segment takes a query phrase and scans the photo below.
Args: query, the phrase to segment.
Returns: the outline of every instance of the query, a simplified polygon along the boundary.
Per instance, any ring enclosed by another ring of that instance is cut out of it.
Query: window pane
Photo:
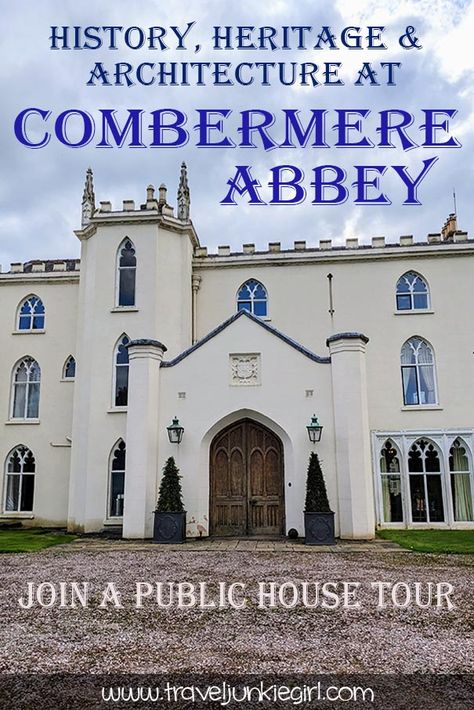
[[[257,317],[258,316],[262,317],[267,315],[267,306],[266,301],[257,301],[255,302],[254,303],[254,313]]]
[[[418,370],[420,382],[419,381],[420,391],[420,404],[432,404],[436,403],[434,376],[434,367],[431,365],[420,365]]]
[[[409,295],[397,295],[397,310],[410,310],[411,308],[411,296]]]
[[[416,371],[415,367],[402,367],[403,390],[404,396],[404,405],[418,405],[418,397],[416,375]]]
[[[16,383],[14,386],[14,395],[13,418],[25,418],[26,387],[26,383]]]
[[[116,358],[116,364],[128,364],[129,362],[128,350],[125,346],[129,343],[129,339],[125,336],[122,340],[118,348]]]
[[[22,478],[21,494],[20,511],[33,511],[34,484],[34,475],[23,475]]]
[[[29,386],[28,396],[27,411],[27,418],[38,418],[39,412],[39,401],[40,387],[39,383],[31,383]]]
[[[33,317],[33,329],[44,329],[44,315],[37,315]]]
[[[437,475],[428,475],[427,477],[428,502],[430,522],[444,522],[444,515],[441,482],[441,476]]]
[[[135,305],[135,277],[136,273],[135,268],[121,268],[119,274],[119,306],[131,306]]]
[[[31,321],[30,316],[22,315],[19,320],[19,329],[22,330],[29,330]]]
[[[124,478],[124,472],[114,471],[111,475],[111,487],[110,510],[110,517],[123,516]]]
[[[238,309],[239,311],[244,310],[251,312],[251,303],[249,302],[240,301],[238,304]]]
[[[427,522],[427,515],[424,484],[424,475],[410,475],[410,490],[412,513],[412,522]]]
[[[383,508],[384,522],[403,522],[403,516],[401,492],[401,481],[400,476],[386,475],[382,475],[382,488]]]
[[[18,510],[19,496],[20,476],[16,475],[7,475],[7,487],[5,507],[6,511],[13,511]]]
[[[414,308],[417,309],[427,309],[428,307],[428,302],[427,295],[425,294],[414,294],[413,301],[414,299]]]
[[[263,286],[259,283],[256,286],[253,294],[255,299],[264,300],[266,299],[267,295],[265,290]]]
[[[75,378],[76,363],[74,358],[70,358],[67,362],[65,370],[65,378]]]
[[[115,406],[126,406],[128,402],[128,366],[116,366],[116,387]]]
[[[471,491],[470,477],[469,473],[460,473],[456,474],[451,474],[451,487],[453,503],[454,517],[455,521],[469,521],[473,520],[472,498]]]

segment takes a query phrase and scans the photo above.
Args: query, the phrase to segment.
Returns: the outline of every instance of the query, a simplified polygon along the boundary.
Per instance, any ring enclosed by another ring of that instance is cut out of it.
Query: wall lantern
[[[313,415],[310,422],[307,426],[308,435],[310,440],[313,444],[320,442],[322,433],[323,426],[319,424],[318,419],[315,414]]]
[[[183,436],[184,431],[184,427],[181,426],[177,417],[174,417],[171,425],[167,427],[167,430],[170,443],[180,444]]]

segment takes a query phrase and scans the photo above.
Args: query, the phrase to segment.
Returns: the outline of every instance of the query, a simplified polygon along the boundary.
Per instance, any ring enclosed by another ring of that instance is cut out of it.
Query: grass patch
[[[474,554],[474,530],[400,530],[386,529],[377,531],[377,537],[398,543],[402,547],[419,552],[461,554]]]
[[[34,552],[56,545],[71,542],[76,536],[60,532],[53,532],[48,530],[34,529],[12,529],[14,530],[4,529],[0,531],[0,553]]]

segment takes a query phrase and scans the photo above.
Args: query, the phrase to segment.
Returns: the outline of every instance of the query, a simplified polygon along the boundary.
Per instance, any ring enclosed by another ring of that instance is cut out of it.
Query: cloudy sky
[[[82,0],[18,0],[14,3],[2,1],[3,31],[0,70],[1,98],[0,262],[6,270],[11,261],[79,256],[79,244],[72,232],[80,223],[80,206],[86,167],[93,167],[97,200],[110,200],[117,209],[124,198],[142,202],[147,184],[167,183],[169,203],[174,204],[181,160],[188,162],[194,222],[203,245],[229,244],[238,249],[243,242],[254,242],[263,249],[269,241],[281,241],[284,248],[300,238],[315,246],[319,239],[357,237],[363,242],[381,234],[394,241],[400,234],[413,234],[417,240],[440,229],[452,206],[452,192],[456,189],[460,227],[472,232],[474,212],[472,195],[474,146],[473,69],[474,6],[472,0],[327,0],[282,0],[225,2],[221,0]],[[195,108],[230,108],[233,112],[227,126],[234,139],[239,110],[257,108],[273,111],[281,125],[281,108],[298,108],[304,117],[311,108],[370,108],[371,115],[366,128],[374,139],[377,111],[398,107],[416,114],[412,135],[417,140],[422,108],[453,108],[459,110],[451,129],[463,146],[457,150],[374,150],[256,149],[197,149],[192,140],[182,149],[97,149],[95,139],[84,149],[65,148],[53,138],[45,149],[32,150],[22,146],[14,137],[13,122],[19,112],[29,106],[51,110],[53,118],[68,107],[87,110],[99,121],[98,108],[115,108],[123,118],[125,109],[175,107],[187,113],[192,127]],[[439,159],[419,189],[422,206],[404,206],[400,180],[395,175],[382,177],[382,187],[392,200],[392,206],[355,206],[353,189],[344,206],[311,206],[311,190],[307,201],[297,206],[220,206],[236,164],[249,164],[262,185],[269,180],[269,168],[286,162],[299,166],[309,177],[315,165],[336,163],[347,169],[349,183],[354,180],[353,164],[406,165],[413,175],[420,171],[422,160],[438,154]],[[342,61],[343,87],[258,86],[235,87],[86,87],[91,67],[99,60],[112,70],[115,62],[199,61],[264,61],[307,62]],[[322,25],[330,25],[336,37],[345,26],[384,25],[387,51],[255,51],[211,52],[211,38],[213,25],[286,26],[302,25],[315,27],[314,37]],[[202,44],[201,53],[145,50],[50,51],[50,26],[182,26],[194,20],[191,45]],[[352,85],[361,62],[401,61],[396,87]],[[408,25],[413,25],[424,49],[403,51],[397,41]]]

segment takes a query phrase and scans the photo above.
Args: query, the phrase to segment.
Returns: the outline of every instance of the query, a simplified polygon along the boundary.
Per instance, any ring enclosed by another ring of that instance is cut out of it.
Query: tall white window
[[[401,365],[404,405],[428,405],[437,403],[437,393],[435,363],[434,354],[431,346],[422,338],[415,336],[406,341],[401,350]]]
[[[26,331],[43,330],[45,326],[45,309],[43,303],[39,297],[35,295],[29,295],[21,304],[18,310],[17,325],[17,329],[21,331]]]
[[[37,419],[39,415],[39,407],[40,389],[41,371],[37,362],[32,357],[26,357],[14,367],[13,373],[12,390],[12,398],[11,419]]]
[[[451,482],[451,492],[453,504],[454,521],[473,521],[473,507],[471,483],[472,473],[471,459],[468,453],[466,444],[461,439],[457,438],[453,443],[450,449],[449,456],[449,467]]]
[[[127,335],[124,334],[117,344],[114,353],[114,404],[116,407],[127,406],[128,402],[128,390],[129,368],[129,359],[127,346],[130,341]]]
[[[442,477],[440,453],[436,446],[428,439],[419,439],[411,447],[408,453],[408,467],[412,522],[415,523],[419,522],[426,523],[441,522],[445,521],[442,488]]]
[[[430,306],[430,301],[428,285],[421,275],[411,271],[402,275],[397,282],[396,293],[396,303],[398,311],[421,310],[427,310]]]
[[[7,457],[5,469],[5,491],[4,510],[7,512],[33,512],[35,471],[35,459],[33,454],[26,446],[18,446]]]
[[[136,278],[136,268],[137,262],[135,252],[135,248],[131,240],[127,238],[122,243],[119,248],[117,258],[117,288],[116,305],[121,307],[134,306],[135,302]]]
[[[245,310],[254,315],[261,317],[267,316],[267,292],[262,283],[254,279],[251,279],[244,283],[240,288],[237,295],[237,311]]]
[[[122,517],[124,504],[124,484],[126,464],[126,446],[124,441],[120,440],[114,448],[110,458],[109,487],[109,517]]]

